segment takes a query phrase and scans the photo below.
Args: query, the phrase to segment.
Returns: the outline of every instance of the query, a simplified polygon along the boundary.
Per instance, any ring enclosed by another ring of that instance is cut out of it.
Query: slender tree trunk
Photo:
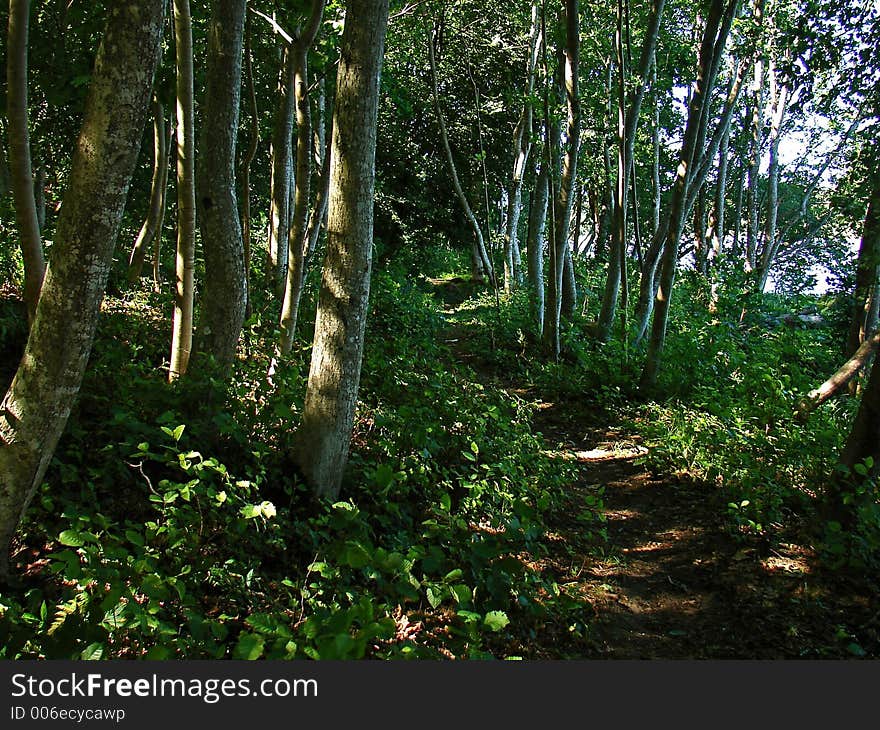
[[[562,293],[561,312],[562,316],[569,321],[573,319],[577,311],[578,293],[573,261],[572,251],[568,244],[566,235],[566,243],[564,249]]]
[[[579,256],[584,252],[581,247],[583,211],[583,185],[579,185],[577,195],[575,207],[575,220],[572,233],[572,248],[575,256]]]
[[[154,167],[152,176],[149,209],[135,242],[130,257],[128,271],[129,282],[134,283],[140,278],[147,251],[158,231],[158,227],[165,201],[163,165],[167,166],[167,137],[163,106],[158,98],[154,98],[153,106],[154,122],[153,128],[154,134]]]
[[[250,280],[252,249],[251,210],[251,191],[250,170],[258,150],[260,141],[259,112],[254,81],[251,22],[250,14],[246,19],[244,61],[244,70],[247,99],[250,110],[251,133],[249,145],[241,163],[240,172],[242,194],[241,199],[242,208],[241,215],[242,239],[243,244],[246,296],[246,316],[250,316],[252,303]]]
[[[161,186],[163,197],[163,201],[160,207],[156,233],[153,239],[152,264],[153,286],[155,292],[159,292],[161,283],[160,270],[160,261],[164,230],[164,224],[167,205],[167,200],[171,154],[175,137],[175,124],[171,121],[166,127],[165,158],[163,162]]]
[[[192,349],[194,288],[196,208],[195,197],[195,159],[192,25],[189,0],[174,0],[173,6],[175,35],[177,117],[176,115],[177,235],[175,266],[175,290],[169,375],[172,382],[186,373]]]
[[[543,268],[544,263],[543,253],[549,192],[549,170],[542,153],[536,180],[534,191],[531,197],[528,224],[527,245],[528,276],[533,306],[533,313],[538,339],[542,338],[545,313],[544,273]]]
[[[29,323],[33,324],[33,320],[43,281],[45,267],[37,208],[35,199],[28,116],[28,45],[30,0],[10,0],[7,45],[7,103],[9,162],[16,219],[24,265],[24,301],[27,308]]]
[[[740,172],[737,181],[737,193],[734,211],[733,230],[732,234],[731,255],[735,261],[741,256],[741,239],[742,221],[747,172],[745,163],[743,162],[740,167]]]
[[[316,38],[322,20],[325,0],[313,0],[310,18],[300,38],[296,40],[291,49],[294,59],[294,90],[297,126],[295,186],[295,195],[289,237],[288,267],[280,320],[280,352],[285,355],[291,351],[297,322],[298,307],[305,276],[305,263],[308,243],[307,232],[312,171],[312,128],[310,103],[308,93],[308,53]]]
[[[465,194],[461,186],[447,134],[445,121],[440,104],[437,77],[437,73],[433,39],[430,29],[426,34],[432,84],[432,93],[441,139],[445,154],[448,168],[452,181],[454,190],[462,208],[463,212],[471,227],[474,237],[472,273],[477,273],[475,263],[479,260],[482,269],[494,285],[494,271],[486,248],[482,231]]]
[[[537,64],[540,47],[540,24],[538,2],[533,0],[531,28],[526,73],[525,98],[520,117],[513,134],[513,170],[507,192],[507,213],[504,244],[504,290],[509,293],[514,289],[520,278],[517,265],[518,237],[518,227],[520,215],[523,179],[531,149],[532,119],[532,104],[531,97],[534,91]]]
[[[717,262],[721,255],[725,236],[725,210],[728,169],[729,139],[729,126],[723,134],[718,156],[718,168],[715,191],[714,206],[711,224],[710,243],[714,260]]]
[[[551,350],[554,358],[558,359],[560,352],[560,323],[562,308],[562,294],[568,235],[573,199],[573,190],[579,153],[581,121],[579,89],[579,66],[580,44],[579,0],[566,0],[564,5],[565,37],[562,62],[562,75],[566,105],[566,148],[563,156],[559,186],[556,197],[553,201],[554,229],[554,239],[551,244],[555,253],[553,260],[554,265],[550,272],[555,282],[555,293],[551,315],[549,328],[545,328],[545,339]]]
[[[627,197],[634,156],[634,148],[640,112],[648,82],[649,72],[653,65],[656,45],[666,0],[654,0],[637,72],[637,86],[627,100],[626,85],[628,74],[624,52],[624,9],[622,0],[618,0],[615,39],[616,66],[618,71],[617,88],[617,171],[612,220],[613,220],[608,274],[598,324],[597,337],[602,342],[608,342],[615,317],[620,287],[625,275],[626,262],[627,216]]]
[[[46,178],[47,176],[45,166],[40,166],[35,169],[34,196],[38,224],[40,232],[45,229],[46,219]]]
[[[763,110],[763,63],[759,49],[756,56],[749,108],[750,112],[749,163],[747,181],[747,207],[748,219],[745,268],[746,272],[755,271],[759,231],[758,188],[762,144]],[[764,0],[756,0],[755,5],[756,22],[760,27],[763,23]]]
[[[769,276],[777,250],[778,187],[780,166],[779,155],[782,122],[787,108],[789,93],[788,84],[778,79],[775,67],[771,60],[768,71],[770,81],[771,111],[771,123],[769,135],[770,155],[768,168],[765,243],[760,261],[756,291],[763,292]]]
[[[378,93],[388,15],[388,0],[347,0],[344,30],[342,34],[333,127],[327,252],[319,297],[312,357],[302,423],[297,433],[296,459],[309,485],[318,496],[335,499],[339,494],[348,457],[358,393],[370,285]]]
[[[246,297],[243,244],[237,207],[235,177],[236,144],[238,128],[246,0],[213,0],[211,20],[208,27],[207,67],[200,149],[197,170],[197,186],[202,244],[205,262],[205,276],[199,329],[200,349],[225,369],[234,359],[245,315]]]
[[[73,155],[69,184],[57,225],[53,253],[22,361],[0,407],[0,574],[4,580],[9,574],[9,546],[18,524],[43,479],[78,392],[92,346],[96,324],[117,236],[147,114],[162,29],[163,0],[129,0],[123,8],[111,13],[105,36],[97,55],[85,109],[83,125]]]
[[[713,70],[717,70],[720,57],[723,53],[732,21],[738,7],[739,0],[712,0],[700,49],[697,81],[692,93],[680,159],[672,192],[668,222],[668,232],[663,253],[660,284],[655,300],[655,311],[648,351],[641,379],[641,386],[646,388],[655,386],[659,371],[660,357],[665,343],[672,289],[678,264],[680,242],[691,176],[705,133],[709,96],[715,81]]]
[[[289,210],[291,195],[292,161],[292,140],[295,112],[294,76],[295,72],[295,61],[292,46],[289,44],[284,47],[282,66],[280,74],[278,103],[272,139],[272,160],[270,182],[269,240],[268,244],[269,266],[274,288],[281,292],[288,266],[289,239],[288,230],[290,215]]]

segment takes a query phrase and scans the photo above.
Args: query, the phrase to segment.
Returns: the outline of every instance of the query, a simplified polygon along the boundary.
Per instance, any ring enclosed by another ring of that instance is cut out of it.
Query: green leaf
[[[856,463],[853,467],[853,469],[858,475],[863,476],[867,476],[868,472],[868,468],[862,463]]]
[[[258,659],[262,656],[264,648],[264,638],[254,633],[244,633],[239,636],[238,641],[233,653],[234,658],[246,660],[254,660]]]
[[[65,530],[59,534],[59,541],[64,545],[72,547],[80,547],[84,545],[85,541],[80,533],[74,530]]]
[[[866,656],[866,651],[858,644],[854,642],[850,642],[846,647],[848,652],[853,656],[862,657]]]
[[[457,584],[451,588],[455,600],[459,603],[470,603],[472,599],[471,589],[467,586],[463,584]]]
[[[484,621],[484,625],[491,630],[496,632],[501,630],[507,626],[510,622],[505,612],[501,611],[490,611],[485,616]]]
[[[442,602],[443,598],[442,592],[434,589],[434,588],[429,586],[426,591],[426,595],[429,603],[431,607],[436,609],[440,604]]]
[[[80,653],[80,659],[88,661],[96,661],[102,659],[104,652],[104,648],[102,644],[98,642],[94,642],[87,647]]]
[[[178,426],[173,430],[172,435],[175,441],[175,442],[179,441],[185,429],[185,425],[182,424]]]

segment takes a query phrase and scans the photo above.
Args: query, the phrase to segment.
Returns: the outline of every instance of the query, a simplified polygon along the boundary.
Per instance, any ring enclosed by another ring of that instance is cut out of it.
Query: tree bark
[[[534,91],[537,64],[540,47],[540,28],[538,2],[533,0],[531,27],[529,39],[529,51],[526,70],[526,81],[523,106],[520,117],[513,134],[513,169],[507,192],[507,214],[504,244],[504,292],[511,293],[519,281],[520,275],[517,269],[518,227],[521,210],[523,179],[531,149],[532,119],[531,97]]]
[[[579,84],[580,29],[578,0],[566,0],[564,6],[565,42],[562,61],[563,81],[566,106],[566,147],[563,155],[559,186],[553,204],[554,225],[552,246],[555,254],[551,271],[555,284],[555,295],[550,303],[554,307],[550,313],[549,328],[545,327],[544,337],[554,357],[558,359],[560,352],[560,328],[563,282],[569,226],[573,204],[573,191],[580,146],[580,132],[581,124]]]
[[[279,347],[281,354],[286,355],[291,351],[297,322],[298,308],[305,277],[305,266],[308,242],[307,231],[312,171],[312,132],[311,111],[308,93],[308,53],[317,36],[323,15],[325,0],[313,0],[310,18],[300,37],[295,41],[291,49],[294,59],[294,87],[297,127],[294,203],[289,234],[288,267],[281,313]]]
[[[278,104],[272,138],[272,163],[270,177],[269,250],[269,268],[272,278],[272,288],[277,291],[281,290],[288,267],[289,231],[292,166],[292,139],[295,111],[294,78],[295,68],[294,55],[290,43],[284,46],[282,66],[280,74]]]
[[[194,289],[196,208],[195,197],[195,151],[192,26],[189,0],[174,0],[173,8],[175,33],[177,114],[176,121],[177,227],[178,231],[175,264],[175,290],[169,375],[172,382],[186,373],[192,350]]]
[[[153,106],[154,122],[153,128],[154,148],[154,167],[152,176],[149,209],[135,242],[130,255],[128,271],[128,279],[130,283],[135,283],[140,278],[147,251],[158,231],[158,227],[165,201],[163,165],[167,166],[167,139],[164,112],[164,108],[158,98],[154,98]]]
[[[244,259],[246,298],[246,316],[250,316],[251,308],[251,286],[250,281],[252,242],[251,219],[251,191],[250,170],[258,150],[260,141],[259,114],[254,80],[251,25],[251,17],[248,16],[245,29],[244,70],[247,98],[249,104],[251,131],[249,145],[244,155],[240,168],[241,188],[242,192],[241,199],[242,208],[241,215],[242,236]]]
[[[104,289],[146,118],[162,30],[164,0],[130,0],[124,6],[108,12],[109,20],[95,63],[81,130],[73,155],[69,183],[56,229],[55,245],[23,358],[0,409],[0,576],[9,576],[9,544],[20,520],[44,476],[79,389],[91,349]]]
[[[207,69],[197,174],[197,190],[201,235],[205,264],[205,276],[199,328],[200,350],[213,358],[220,367],[226,369],[234,359],[244,319],[246,298],[243,243],[237,206],[235,176],[236,144],[238,129],[246,0],[213,0],[212,15],[208,30]]]
[[[175,126],[173,122],[169,122],[166,129],[165,158],[163,162],[161,188],[163,192],[163,202],[160,208],[156,234],[153,239],[152,263],[153,287],[155,292],[159,292],[161,283],[160,268],[160,260],[164,229],[164,223],[167,205],[167,197],[171,152],[175,136]]]
[[[527,254],[528,276],[532,299],[533,313],[538,339],[542,338],[545,313],[545,300],[543,262],[543,253],[549,192],[549,171],[542,154],[539,163],[540,167],[536,179],[534,191],[531,197],[528,223],[527,242]]]
[[[851,357],[831,376],[817,388],[809,392],[805,398],[798,404],[798,416],[804,418],[822,404],[844,389],[867,364],[880,344],[880,333],[875,332],[862,343]]]
[[[348,457],[358,393],[370,284],[378,95],[388,15],[388,0],[348,0],[341,44],[333,127],[327,249],[319,298],[312,358],[301,427],[297,431],[295,457],[308,484],[318,496],[335,499],[339,494]]]
[[[28,116],[28,45],[30,0],[10,0],[7,46],[7,101],[9,164],[16,218],[24,267],[24,288],[23,297],[27,310],[29,323],[32,325],[44,277],[45,267],[39,221],[35,199]]]

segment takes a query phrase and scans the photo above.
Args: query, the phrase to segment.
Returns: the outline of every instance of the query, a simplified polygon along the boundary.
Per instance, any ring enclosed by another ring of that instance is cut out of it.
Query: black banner
[[[880,675],[875,662],[266,662],[213,661],[148,662],[0,661],[0,728],[55,727],[193,728],[195,722],[211,728],[305,727],[312,722],[328,729],[351,725],[377,726],[520,727],[563,723],[584,726],[612,723],[625,729],[639,725],[705,727],[732,722],[749,727],[833,724],[843,726],[856,722],[876,722],[874,696]]]

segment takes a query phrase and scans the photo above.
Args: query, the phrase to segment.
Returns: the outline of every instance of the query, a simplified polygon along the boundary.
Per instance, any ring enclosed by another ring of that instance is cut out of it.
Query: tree
[[[580,111],[579,75],[580,38],[579,5],[578,0],[566,0],[564,14],[565,44],[560,53],[560,68],[565,97],[566,117],[565,153],[562,157],[559,185],[552,197],[553,233],[550,243],[550,273],[552,277],[547,304],[544,332],[545,343],[557,359],[560,352],[560,323],[562,308],[562,292],[566,253],[580,143],[581,118]]]
[[[24,300],[27,307],[29,322],[33,322],[45,271],[37,205],[35,200],[28,117],[28,37],[30,6],[30,0],[10,0],[9,11],[7,58],[7,103],[9,147],[9,165],[20,243],[24,264]]]
[[[3,400],[0,422],[0,576],[8,576],[10,542],[19,522],[44,476],[80,386],[93,341],[99,309],[147,114],[159,49],[165,0],[131,0],[124,7],[110,11],[105,36],[97,54],[80,134],[73,157],[69,183],[56,229],[55,243],[23,359]]]
[[[156,97],[153,103],[154,125],[154,160],[149,209],[132,249],[129,262],[129,281],[133,283],[140,278],[147,250],[156,237],[161,235],[160,222],[163,218],[167,180],[165,173],[168,166],[168,142],[166,130],[164,106]]]
[[[659,370],[660,358],[665,341],[673,285],[678,264],[683,223],[688,211],[688,195],[692,190],[695,169],[699,168],[699,154],[704,149],[709,113],[709,95],[713,87],[731,26],[739,8],[739,0],[713,0],[706,21],[700,49],[697,81],[691,95],[685,132],[666,222],[660,285],[656,296],[654,320],[646,359],[641,378],[641,387],[655,386]],[[714,152],[707,159],[714,159]],[[733,108],[729,105],[728,112]]]
[[[203,353],[212,356],[221,367],[228,367],[234,359],[245,315],[246,295],[243,242],[237,206],[235,178],[236,144],[238,129],[246,0],[214,0],[208,31],[207,65],[196,183],[202,244],[205,262],[205,274],[199,327],[200,349]]]
[[[196,208],[195,199],[195,139],[192,28],[189,0],[174,0],[174,23],[177,72],[176,76],[177,116],[176,132],[177,208],[177,240],[175,264],[175,289],[169,379],[173,381],[186,373],[192,349],[194,290]]]
[[[312,124],[309,98],[308,53],[317,36],[323,15],[325,0],[313,0],[311,15],[305,27],[290,49],[294,65],[294,76],[293,93],[295,100],[297,127],[294,185],[294,207],[289,228],[288,255],[288,264],[281,315],[280,352],[284,354],[290,353],[296,328],[299,303],[304,282],[308,240],[307,232],[312,170]]]
[[[388,0],[348,0],[340,52],[332,140],[327,248],[318,305],[310,371],[301,426],[297,433],[296,460],[308,483],[317,495],[334,499],[339,493],[347,460],[357,400],[370,284],[378,95],[389,6]]]

